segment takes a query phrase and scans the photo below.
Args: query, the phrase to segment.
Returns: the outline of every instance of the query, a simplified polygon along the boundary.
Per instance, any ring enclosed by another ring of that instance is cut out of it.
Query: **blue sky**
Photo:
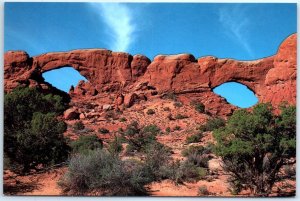
[[[209,55],[213,55],[222,58],[232,58],[240,60],[252,60],[269,56],[275,54],[281,42],[289,35],[296,32],[296,4],[233,4],[177,3],[136,3],[118,4],[108,3],[104,4],[94,3],[5,3],[4,24],[4,47],[5,51],[10,50],[25,50],[32,56],[51,51],[67,51],[80,48],[104,48],[116,51],[124,51],[133,54],[142,54],[152,59],[158,54],[192,53],[196,58]],[[65,82],[58,80],[59,70],[51,72],[44,76],[50,83],[59,82],[59,87],[66,91],[70,87],[65,84],[70,82],[76,85],[80,76],[74,78],[74,74],[71,70],[65,69],[62,75]],[[221,90],[223,91],[235,91],[233,86]],[[247,97],[242,95],[244,103],[250,102]]]

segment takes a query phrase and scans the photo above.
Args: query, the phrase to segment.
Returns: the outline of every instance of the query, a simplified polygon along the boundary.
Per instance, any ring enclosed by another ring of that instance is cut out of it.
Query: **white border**
[[[0,121],[0,130],[1,138],[0,142],[1,146],[0,151],[0,164],[1,168],[0,173],[0,200],[27,201],[35,201],[42,200],[53,201],[57,201],[57,199],[68,200],[100,200],[98,199],[105,200],[144,200],[148,199],[163,200],[203,200],[212,199],[218,201],[225,199],[234,199],[261,200],[266,198],[251,198],[230,197],[226,198],[222,197],[211,197],[207,198],[199,197],[77,197],[47,196],[3,196],[3,157],[3,100],[4,92],[3,85],[4,87],[3,69],[4,63],[3,59],[4,53],[4,2],[137,2],[167,2],[172,3],[179,2],[186,3],[191,2],[214,3],[299,3],[300,0],[280,0],[282,1],[274,0],[266,0],[262,1],[258,0],[245,1],[225,0],[219,0],[215,1],[211,0],[190,0],[186,1],[178,0],[143,0],[145,1],[133,0],[130,1],[126,0],[110,0],[112,1],[98,0],[99,1],[93,0],[86,1],[78,0],[31,0],[0,0],[0,66]],[[297,163],[296,186],[296,197],[290,198],[283,198],[290,200],[299,199],[299,187],[300,175],[299,166]],[[299,140],[300,142],[299,136],[297,136],[297,159],[299,159]],[[300,128],[300,123],[297,118],[297,134]],[[299,26],[299,21],[298,12],[297,13],[297,30]],[[267,198],[273,200],[280,200],[284,199],[279,197],[277,198]],[[298,107],[297,108],[297,117],[299,117],[300,111]],[[297,79],[297,90],[300,86],[299,80]],[[297,94],[297,106],[299,102],[298,93]],[[297,77],[299,79],[299,70],[297,70]],[[297,55],[297,61],[299,61],[299,53]],[[297,45],[299,48],[299,39]],[[297,6],[297,12],[298,10],[298,4]],[[299,50],[297,48],[297,53]]]

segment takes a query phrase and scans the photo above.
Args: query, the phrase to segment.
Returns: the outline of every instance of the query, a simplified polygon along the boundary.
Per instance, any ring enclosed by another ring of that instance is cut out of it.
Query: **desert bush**
[[[144,186],[152,181],[144,175],[142,166],[138,163],[132,163],[120,160],[118,156],[102,150],[90,151],[88,155],[74,155],[70,160],[67,173],[61,178],[58,184],[64,192],[74,195],[83,195],[90,192],[95,191],[101,192],[105,195],[115,195],[119,196],[132,195],[145,195],[147,191]]]
[[[159,134],[159,133],[161,130],[158,126],[154,124],[149,124],[151,125],[148,125],[143,128],[143,132],[148,132],[152,134],[153,135],[155,135]]]
[[[95,135],[90,135],[86,136],[80,136],[78,140],[72,141],[70,147],[71,145],[72,150],[74,153],[78,153],[87,154],[90,150],[101,149],[102,149],[103,145],[103,143],[101,139],[100,139]]]
[[[128,126],[127,124],[127,126],[124,132],[122,128],[120,128],[120,132],[123,133],[124,133],[124,135],[131,137],[135,135],[140,132],[141,128],[140,129],[138,122],[136,121],[131,122]]]
[[[193,164],[198,167],[208,168],[208,163],[209,157],[207,155],[203,154],[192,153],[187,156],[187,160],[188,162]]]
[[[98,132],[104,134],[110,133],[109,132],[109,130],[105,128],[102,127],[98,129]]]
[[[145,152],[146,154],[145,163],[143,171],[146,173],[147,177],[154,181],[158,181],[163,179],[167,179],[169,176],[169,163],[171,159],[170,155],[171,153],[171,149],[159,143],[151,143],[147,148]]]
[[[155,110],[152,109],[148,109],[147,112],[148,115],[152,115],[155,114]]]
[[[165,179],[170,179],[176,183],[176,184],[180,184],[184,181],[196,181],[205,178],[207,173],[205,168],[201,167],[202,163],[198,160],[199,164],[191,160],[186,160],[182,162],[178,160],[174,162],[171,157],[171,153],[172,153],[171,149],[159,143],[152,143],[145,152],[146,156],[143,171],[151,181],[159,181]]]
[[[285,173],[287,178],[294,179],[295,179],[296,173],[296,168],[291,165],[285,165],[283,167],[284,173]]]
[[[175,93],[174,92],[170,92],[165,94],[161,97],[164,99],[167,99],[175,101],[177,100],[177,97]]]
[[[206,169],[202,167],[198,167],[192,163],[189,162],[189,161],[185,161],[181,164],[180,169],[182,172],[182,176],[181,180],[190,182],[194,182],[199,180],[204,179],[207,173]]]
[[[197,167],[197,166],[187,161],[181,161],[177,160],[175,161],[171,161],[168,163],[160,167],[160,175],[159,173],[161,179],[170,179],[177,184],[181,184],[185,181],[190,182],[194,182],[205,178],[207,174],[207,172],[206,168],[201,167]]]
[[[114,112],[115,111],[110,110],[108,111],[106,111],[105,115],[105,119],[107,120],[114,119],[112,120],[117,120],[119,115]]]
[[[166,179],[169,179],[173,181],[176,185],[184,183],[183,182],[183,173],[181,167],[182,163],[178,159],[174,161],[173,160],[168,163],[169,164],[161,167],[162,171],[163,172]]]
[[[74,131],[79,131],[84,129],[85,127],[83,123],[81,122],[83,121],[78,121],[74,123],[73,128]]]
[[[156,143],[156,137],[160,130],[156,125],[151,125],[143,127],[140,127],[137,122],[131,122],[133,123],[129,124],[124,132],[124,135],[127,140],[128,144],[127,149],[127,153],[133,152],[135,151],[140,152],[144,152],[147,148],[147,146],[153,143]]]
[[[204,113],[205,111],[205,107],[203,103],[196,103],[198,104],[194,104],[196,105],[194,106],[196,111],[200,113]]]
[[[4,152],[3,161],[3,170],[13,169],[15,169],[11,167],[11,163],[9,158],[7,157],[5,153]]]
[[[181,127],[177,125],[173,128],[174,131],[178,131],[181,130]]]
[[[196,143],[200,141],[203,137],[203,135],[200,131],[199,133],[189,136],[186,138],[186,143]]]
[[[61,96],[50,94],[46,95],[33,88],[18,87],[9,93],[5,94],[4,99],[4,153],[9,159],[12,166],[18,167],[22,168],[22,172],[27,172],[31,168],[35,168],[38,164],[42,164],[44,166],[64,161],[67,157],[69,150],[62,133],[68,128],[64,122],[58,121],[57,116],[65,110],[68,104]]]
[[[175,117],[175,119],[183,119],[188,118],[188,116],[180,114],[177,114]]]
[[[123,150],[122,143],[122,139],[119,137],[115,136],[113,141],[109,142],[108,147],[108,151],[112,154],[118,154]]]
[[[203,195],[206,196],[210,194],[208,190],[206,185],[203,185],[199,187],[198,190],[198,195],[201,196]]]
[[[169,127],[167,127],[165,131],[168,133],[172,132],[171,131],[171,128]]]
[[[118,128],[118,133],[122,134],[124,131],[124,129],[122,128]]]
[[[209,119],[206,123],[206,124],[200,126],[199,129],[199,130],[203,132],[208,131],[212,131],[225,126],[225,120],[221,118],[211,118],[213,119]]]
[[[181,154],[187,158],[186,161],[188,163],[195,165],[195,166],[200,167],[207,168],[208,166],[208,160],[210,159],[208,153],[209,155],[209,152],[206,147],[204,147],[200,145],[201,146],[190,146],[186,149],[183,150]]]
[[[280,169],[286,162],[290,158],[296,156],[296,107],[284,105],[281,108],[281,112],[278,116],[274,114],[271,104],[266,103],[256,105],[251,112],[244,109],[238,110],[230,117],[226,126],[214,131],[214,136],[217,142],[215,149],[216,154],[222,158],[224,164],[224,168],[231,176],[231,182],[236,190],[249,189],[254,195],[261,196],[267,196],[270,194],[275,181],[279,179],[278,173]]]
[[[122,117],[122,119],[121,117],[119,121],[122,122],[126,122],[128,120],[124,117]]]
[[[209,157],[209,156],[205,147],[201,146],[189,146],[188,148],[182,151],[182,155],[186,157],[186,160],[183,162],[182,167],[182,180],[190,180],[194,181],[197,180],[202,179],[206,176],[207,172]]]
[[[183,106],[183,104],[181,102],[177,101],[173,104],[174,106],[174,107],[178,108]]]
[[[205,145],[205,149],[204,153],[208,154],[213,152],[214,148],[214,144],[212,142],[208,142],[206,146]]]
[[[196,153],[197,154],[203,154],[205,151],[205,147],[204,147],[201,145],[197,146],[193,145],[192,146],[188,146],[187,148],[183,150],[181,154],[186,157],[189,155]]]

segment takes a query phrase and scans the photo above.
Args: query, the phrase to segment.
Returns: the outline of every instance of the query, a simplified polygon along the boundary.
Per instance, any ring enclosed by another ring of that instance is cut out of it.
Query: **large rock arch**
[[[146,57],[142,55],[137,55],[133,56],[127,53],[115,52],[103,49],[86,49],[63,52],[46,53],[32,58],[24,51],[9,51],[4,54],[4,85],[5,91],[9,91],[20,84],[29,84],[32,82],[43,82],[41,74],[48,71],[66,66],[71,66],[78,71],[82,75],[87,78],[90,83],[98,92],[127,93],[133,93],[143,88],[138,86],[148,86],[159,94],[172,91],[179,94],[209,92],[214,88],[226,82],[235,81],[244,84],[258,96],[260,102],[270,102],[275,106],[279,105],[281,101],[286,101],[292,104],[296,104],[296,65],[297,37],[295,33],[286,39],[279,47],[277,54],[269,57],[252,61],[239,61],[231,59],[221,59],[211,56],[195,59],[193,55],[188,54],[170,55],[157,55],[152,62]]]

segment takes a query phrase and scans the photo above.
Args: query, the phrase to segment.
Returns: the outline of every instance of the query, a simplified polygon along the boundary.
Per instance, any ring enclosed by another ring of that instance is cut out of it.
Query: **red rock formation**
[[[32,66],[32,60],[26,52],[22,51],[9,51],[4,54],[4,81],[5,79],[4,86],[5,91],[9,91],[16,87],[20,84],[27,83],[29,86],[31,76],[34,72],[35,69]],[[33,81],[31,81],[31,84],[33,84]]]
[[[124,97],[124,103],[125,107],[131,107],[139,98],[137,94],[135,93],[131,93],[133,94],[129,94]]]
[[[273,63],[274,67],[267,72],[266,76],[265,81],[263,86],[265,87],[260,98],[260,101],[265,102],[270,102],[275,105],[279,105],[282,101],[286,101],[292,104],[296,104],[296,79],[297,73],[296,69],[297,65],[297,36],[298,35],[294,34],[289,37],[281,44],[277,53],[274,58],[274,62]]]
[[[69,120],[79,119],[80,113],[76,110],[78,109],[72,108],[67,109],[64,113],[64,119]]]
[[[9,91],[20,84],[34,86],[48,86],[44,81],[41,75],[45,72],[66,66],[70,66],[79,71],[80,74],[87,78],[88,82],[82,82],[70,92],[71,96],[97,96],[108,92],[116,98],[124,95],[124,101],[127,105],[131,105],[132,101],[132,94],[144,94],[146,99],[157,94],[172,92],[186,96],[188,99],[190,94],[205,94],[206,99],[211,101],[205,103],[214,108],[219,108],[217,114],[223,107],[223,113],[229,113],[234,107],[230,106],[222,99],[213,93],[212,89],[225,82],[234,81],[242,83],[251,89],[257,96],[260,102],[271,102],[274,106],[278,106],[283,100],[293,104],[296,104],[296,52],[297,38],[295,33],[284,41],[280,46],[276,55],[253,61],[238,61],[231,59],[220,59],[210,56],[200,58],[196,60],[193,55],[187,54],[174,55],[168,56],[160,55],[154,58],[152,62],[145,56],[139,55],[132,56],[126,53],[114,52],[102,49],[96,49],[76,50],[68,52],[49,53],[30,58],[26,52],[20,51],[9,51],[4,54],[4,80],[5,91]],[[119,99],[117,104],[122,104],[123,100]]]

